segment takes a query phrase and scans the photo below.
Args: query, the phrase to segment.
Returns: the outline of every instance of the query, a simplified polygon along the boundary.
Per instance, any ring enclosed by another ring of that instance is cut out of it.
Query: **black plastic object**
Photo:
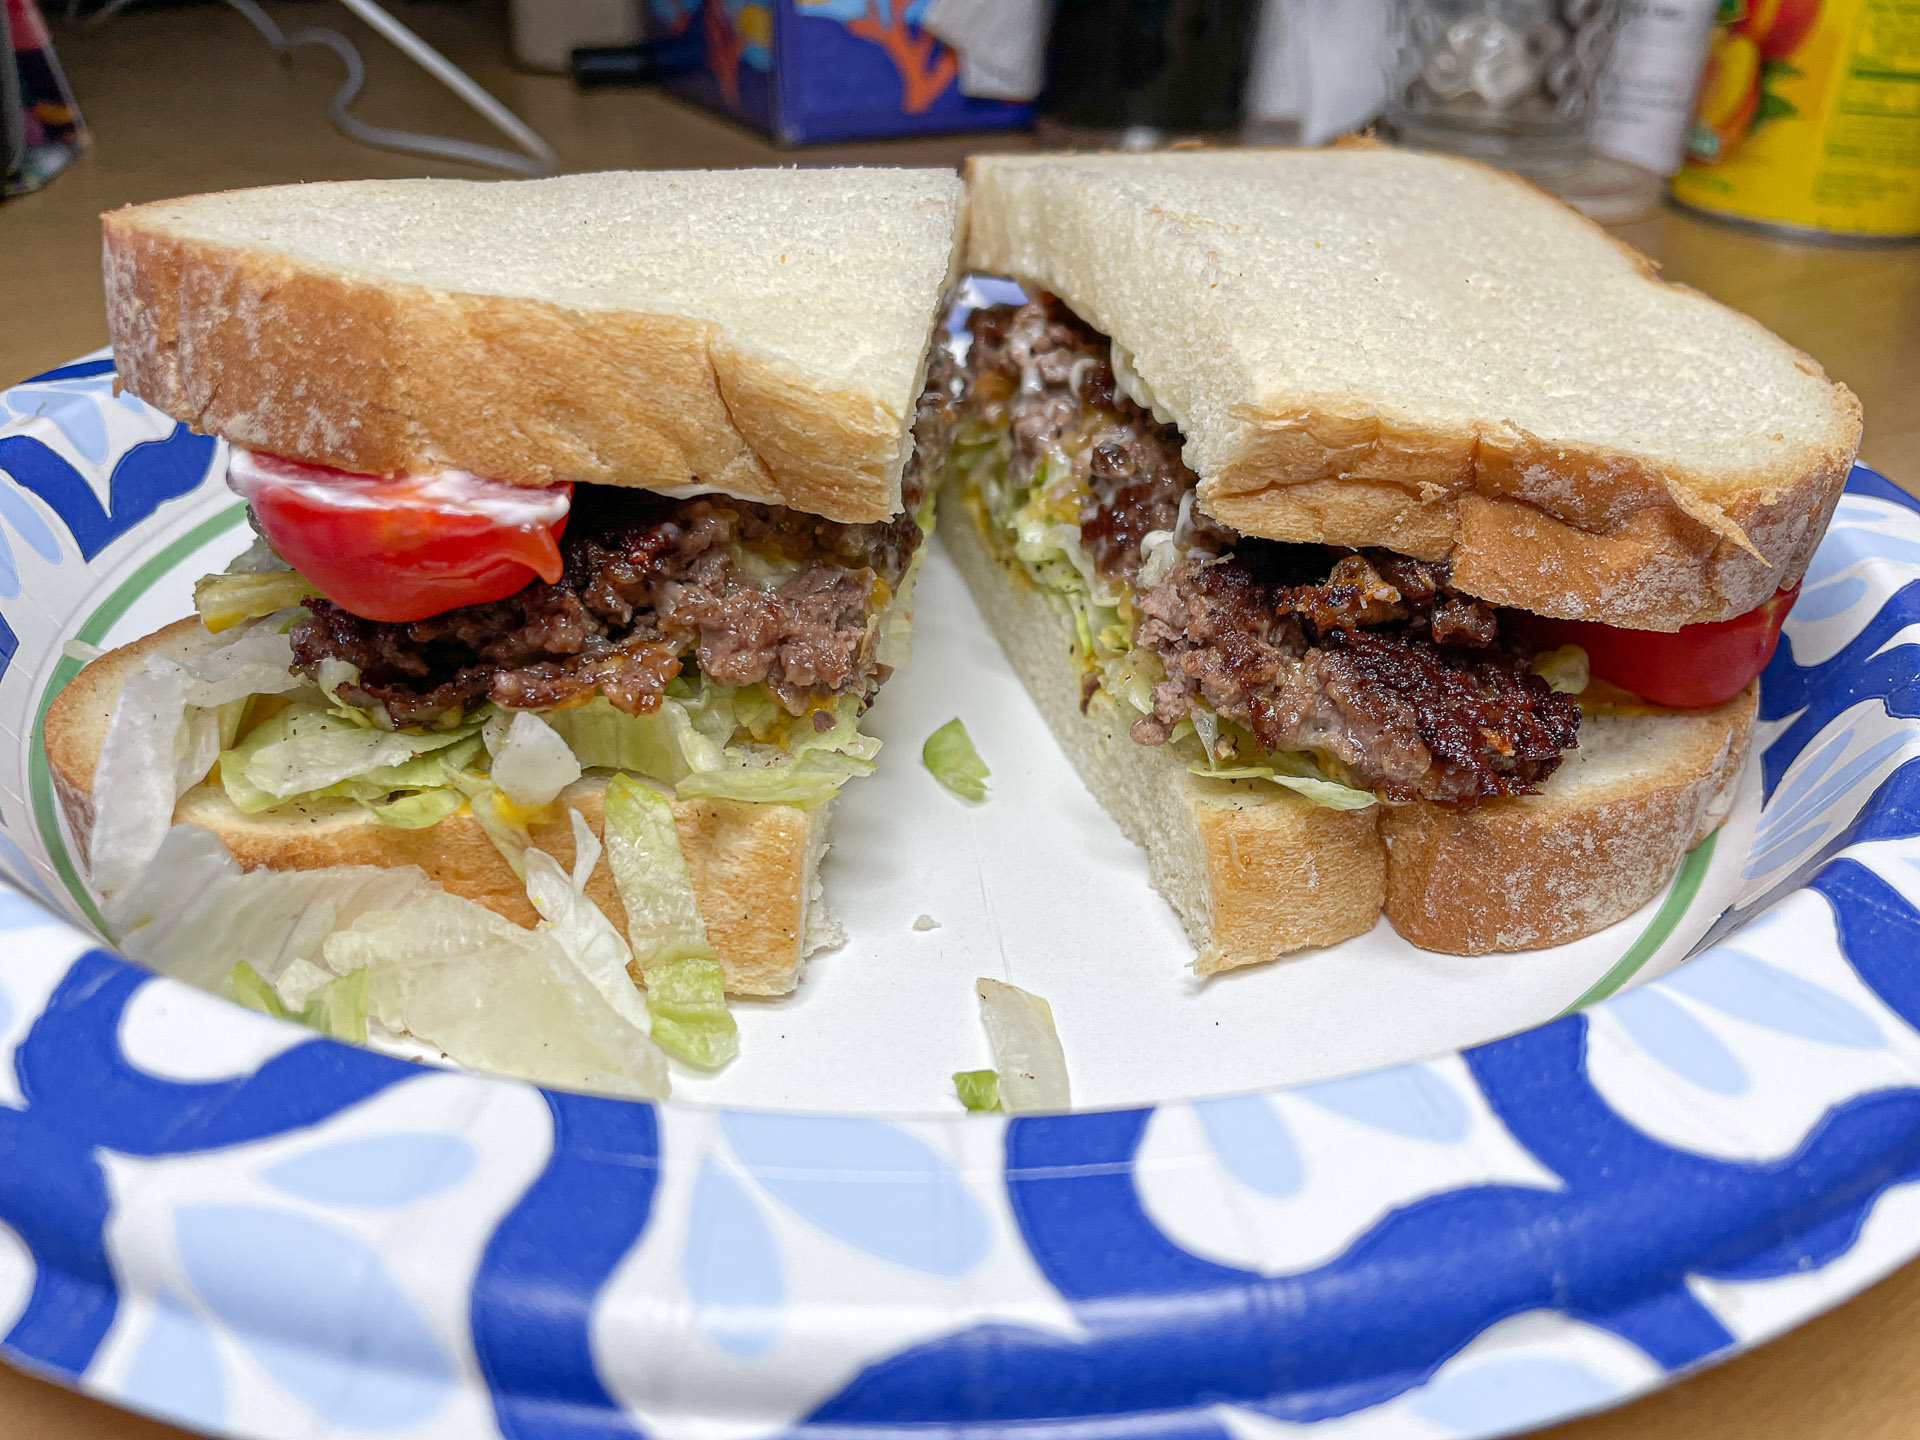
[[[577,48],[570,53],[570,74],[580,89],[646,85],[697,70],[702,62],[702,49],[699,37],[692,35],[681,35],[662,40],[623,46]]]
[[[1253,0],[1061,0],[1050,35],[1046,88],[1039,101],[1042,115],[1069,126],[1116,131],[1144,126],[1172,137],[1229,130],[1239,122],[1256,16]]]
[[[25,126],[22,91],[13,47],[9,38],[3,5],[0,5],[0,193],[4,193],[4,181],[24,161],[25,145]]]

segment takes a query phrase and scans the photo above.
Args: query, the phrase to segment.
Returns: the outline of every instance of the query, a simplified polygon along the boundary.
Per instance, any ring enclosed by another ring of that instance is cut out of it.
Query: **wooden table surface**
[[[341,138],[323,119],[339,73],[331,56],[308,49],[289,66],[276,61],[236,12],[215,6],[126,11],[98,28],[57,28],[56,45],[96,136],[93,150],[44,192],[0,205],[0,383],[10,383],[106,342],[97,258],[97,213],[125,203],[205,190],[316,179],[476,173],[368,149]],[[1814,248],[1743,234],[1669,211],[1619,230],[1662,263],[1665,273],[1750,313],[1813,356],[1861,397],[1868,419],[1861,458],[1912,490],[1920,485],[1920,249]],[[1546,1432],[1556,1440],[1903,1440],[1920,1435],[1920,1262],[1828,1315],[1753,1353],[1615,1412]],[[782,153],[744,131],[645,91],[577,95],[563,79],[516,74],[504,62],[504,19],[491,4],[394,4],[394,9],[541,131],[570,170],[802,163],[952,164],[971,149],[1026,147],[1022,136],[886,143]],[[324,18],[357,38],[370,77],[357,112],[371,121],[492,140],[482,123],[349,16],[334,10]],[[142,1440],[179,1435],[0,1366],[0,1436],[37,1440]],[[318,6],[274,4],[285,25],[316,23]]]

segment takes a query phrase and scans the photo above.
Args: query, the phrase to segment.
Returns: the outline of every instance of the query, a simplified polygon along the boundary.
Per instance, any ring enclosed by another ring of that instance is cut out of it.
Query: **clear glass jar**
[[[1623,11],[1621,0],[1396,0],[1393,70],[1385,118],[1396,139],[1407,145],[1474,156],[1549,183],[1584,169],[1592,159],[1585,135],[1597,84],[1611,52]]]

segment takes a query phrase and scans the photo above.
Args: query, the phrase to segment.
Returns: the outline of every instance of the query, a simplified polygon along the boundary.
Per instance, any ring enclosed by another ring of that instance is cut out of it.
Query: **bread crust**
[[[1383,904],[1385,855],[1371,811],[1338,811],[1315,806],[1298,797],[1253,795],[1254,782],[1208,782],[1188,775],[1187,798],[1205,855],[1207,933],[1196,942],[1195,972],[1203,976],[1274,959],[1297,949],[1334,944],[1372,929]],[[1111,736],[1110,744],[1135,743],[1122,733]]]
[[[1551,616],[1663,631],[1742,615],[1803,575],[1852,466],[1861,436],[1860,402],[1811,359],[1752,320],[1714,307],[1746,344],[1814,382],[1825,396],[1819,421],[1791,437],[1779,434],[1763,474],[1695,474],[1682,463],[1534,435],[1492,412],[1477,423],[1445,426],[1400,411],[1394,393],[1321,395],[1312,374],[1294,375],[1281,394],[1262,393],[1248,377],[1199,376],[1193,355],[1168,363],[1211,407],[1201,427],[1187,429],[1188,461],[1199,471],[1201,509],[1243,533],[1282,541],[1383,547],[1452,565],[1452,584],[1482,599]],[[1196,234],[1227,236],[1241,228],[1229,214],[1185,215],[1103,195],[1099,224],[1114,235],[1109,245],[1082,245],[1073,264],[1061,260],[1090,218],[1058,200],[1044,205],[1008,176],[1091,163],[1096,157],[978,156],[965,167],[971,196],[968,266],[1042,284],[1097,327],[1110,277],[1095,273],[1115,254],[1155,276],[1155,247]],[[1646,285],[1702,296],[1659,280],[1654,262],[1554,198],[1566,225],[1605,239]],[[1217,316],[1223,338],[1252,326],[1287,333],[1288,315]],[[1466,168],[1527,193],[1529,207],[1547,192],[1469,160],[1431,162]],[[1224,237],[1207,253],[1222,285],[1234,279],[1235,254]],[[1165,300],[1173,331],[1191,323],[1197,301]],[[1170,266],[1162,286],[1189,284]],[[1143,344],[1147,336],[1119,334],[1121,345]],[[1378,147],[1353,145],[1361,163]]]
[[[1742,615],[1802,578],[1842,492],[1859,443],[1859,404],[1849,391],[1835,387],[1853,419],[1851,434],[1783,488],[1742,494],[1707,514],[1675,493],[1658,474],[1628,457],[1575,454],[1526,436],[1496,446],[1484,435],[1440,447],[1432,435],[1378,431],[1365,447],[1304,448],[1290,439],[1250,450],[1234,469],[1200,485],[1204,511],[1243,533],[1285,541],[1385,548],[1450,565],[1453,586],[1492,603],[1550,616],[1667,632]],[[1457,456],[1458,477],[1444,486],[1433,477],[1436,456]],[[1301,434],[1327,428],[1330,416],[1303,416]],[[1287,472],[1309,478],[1276,479],[1283,457]]]
[[[1087,787],[1148,857],[1151,881],[1176,909],[1198,953],[1194,969],[1203,976],[1369,931],[1383,912],[1404,938],[1424,948],[1458,954],[1533,949],[1580,939],[1624,918],[1660,892],[1687,852],[1723,821],[1749,749],[1758,687],[1711,711],[1674,712],[1636,704],[1631,715],[1592,714],[1582,728],[1589,755],[1576,750],[1537,795],[1495,800],[1463,813],[1424,803],[1334,812],[1260,781],[1208,781],[1192,775],[1167,749],[1132,742],[1115,703],[1101,691],[1080,711],[1078,671],[1065,628],[1021,566],[996,546],[978,500],[949,487],[941,534],[996,636]],[[1599,751],[1626,756],[1602,763]]]
[[[766,996],[790,993],[799,981],[815,914],[818,864],[828,841],[830,804],[808,808],[709,798],[673,800],[675,824],[708,937],[720,957],[729,993]],[[306,870],[341,865],[417,865],[444,888],[525,926],[539,919],[518,879],[466,808],[422,831],[384,826],[358,808],[248,816],[235,809],[218,786],[204,783],[180,798],[174,822],[200,825],[219,835],[244,869]],[[189,618],[93,661],[56,697],[45,718],[44,747],[57,797],[83,860],[93,825],[93,776],[109,718],[125,679],[150,654],[184,654],[200,622]],[[568,810],[577,808],[596,834],[602,834],[605,777],[591,774],[564,791],[550,815],[532,827],[533,843],[570,869],[575,847]],[[588,893],[624,934],[627,917],[607,865],[600,865],[589,882]]]
[[[1425,948],[1465,954],[1533,949],[1572,942],[1624,919],[1660,894],[1686,854],[1722,823],[1748,755],[1759,696],[1757,683],[1718,708],[1663,716],[1662,750],[1653,763],[1601,785],[1581,787],[1575,799],[1549,782],[1540,795],[1493,800],[1463,813],[1424,804],[1387,808],[1380,819],[1389,854],[1386,914],[1401,936]]]
[[[527,485],[584,482],[662,489],[697,486],[851,522],[880,521],[897,512],[907,415],[859,394],[823,389],[811,378],[747,352],[710,322],[673,315],[578,310],[530,299],[441,292],[415,285],[368,281],[329,266],[290,260],[274,252],[184,238],[168,229],[166,202],[117,210],[103,217],[103,256],[109,329],[121,386],[176,419],[249,448],[372,475],[451,467]]]

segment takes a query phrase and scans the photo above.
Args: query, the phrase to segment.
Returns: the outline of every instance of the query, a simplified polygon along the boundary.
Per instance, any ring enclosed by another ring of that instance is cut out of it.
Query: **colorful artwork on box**
[[[669,35],[685,33],[698,19],[705,57],[703,71],[675,82],[673,88],[685,97],[762,128],[784,143],[807,143],[1021,126],[1031,119],[1031,107],[965,96],[957,88],[958,56],[918,22],[931,0],[682,0],[650,0],[657,23]]]
[[[955,52],[918,24],[931,0],[911,0],[903,5],[899,0],[796,0],[795,9],[801,16],[835,20],[850,35],[877,45],[899,75],[901,114],[923,115],[954,82],[959,64]]]

